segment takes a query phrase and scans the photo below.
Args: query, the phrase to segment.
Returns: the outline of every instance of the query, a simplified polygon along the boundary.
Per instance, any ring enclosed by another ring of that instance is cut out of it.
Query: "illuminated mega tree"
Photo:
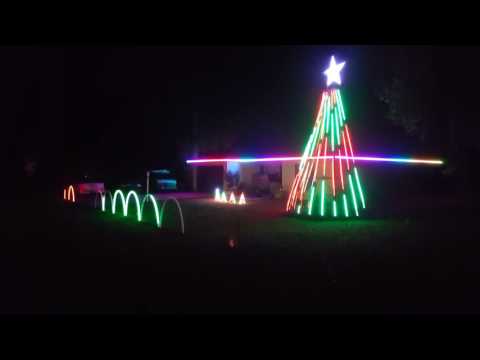
[[[359,210],[365,209],[365,199],[361,184],[359,173],[356,166],[351,137],[344,108],[340,89],[336,85],[341,85],[340,73],[346,62],[337,64],[332,55],[329,68],[323,73],[327,76],[327,87],[322,93],[319,108],[313,128],[300,161],[299,170],[293,182],[287,202],[286,210],[300,214],[325,217],[341,217],[359,216]]]

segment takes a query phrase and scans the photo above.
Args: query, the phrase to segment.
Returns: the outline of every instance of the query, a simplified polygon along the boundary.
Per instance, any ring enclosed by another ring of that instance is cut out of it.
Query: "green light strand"
[[[355,192],[352,181],[351,176],[351,174],[348,174],[349,179],[349,183],[352,195],[352,199],[354,204],[354,208],[355,210],[356,216],[359,216],[358,212],[358,208],[357,205]]]
[[[322,125],[321,126],[320,140],[322,140],[324,135],[326,118],[328,107],[328,103],[329,99],[327,94],[326,96],[325,105],[323,109]]]
[[[308,156],[310,146],[311,146],[313,132],[310,136],[308,141],[303,155],[302,158],[299,168],[300,171],[303,170],[304,165],[306,160]]]
[[[336,107],[336,111],[339,121],[340,127],[343,127],[343,118],[341,114],[341,111],[339,110],[340,106],[339,104],[337,108]]]
[[[312,143],[314,145],[310,147],[309,153],[309,157],[311,157],[315,148],[315,144],[317,143],[317,139],[319,134],[320,128],[319,126],[316,126],[314,130],[314,135]]]
[[[348,206],[345,192],[343,195],[343,196],[344,209],[345,217],[349,217]]]
[[[320,215],[323,216],[324,216],[324,210],[325,188],[325,181],[326,180],[322,179],[321,188],[321,208]]]
[[[337,99],[339,111],[340,117],[343,119],[341,120],[345,120],[343,114],[344,116],[342,106],[343,104],[341,102],[341,98],[339,96],[339,91],[337,91]]]
[[[297,210],[297,214],[300,215],[301,207],[301,205],[298,205]]]
[[[308,215],[310,215],[311,217],[312,209],[313,201],[315,189],[314,185],[311,186],[311,191],[309,203],[308,208]]]
[[[337,217],[337,211],[336,200],[333,200],[333,216],[336,217]]]
[[[343,118],[344,121],[346,121],[346,117],[343,105],[343,101],[340,93],[340,90],[337,90],[337,96],[339,100],[340,108]]]
[[[309,151],[311,144],[313,135],[313,131],[312,134],[310,134],[307,144],[305,148],[305,150],[302,158],[302,162],[306,161],[305,160],[308,156]]]
[[[356,166],[355,168],[354,166],[354,171],[357,184],[358,190],[360,195],[361,203],[362,201],[362,206],[365,210],[365,202],[364,198],[363,193],[359,179],[359,178]]]
[[[141,204],[141,209],[142,221],[144,217],[144,208],[145,204],[149,199],[150,201],[149,202],[153,205],[155,213],[156,225],[160,228],[161,226],[158,206],[155,199],[151,194],[147,194],[144,198]]]

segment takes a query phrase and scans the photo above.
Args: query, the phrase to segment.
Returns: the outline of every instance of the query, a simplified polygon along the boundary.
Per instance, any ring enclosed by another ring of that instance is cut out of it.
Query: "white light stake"
[[[218,202],[220,202],[221,201],[221,197],[219,188],[216,188],[215,191],[215,196],[214,200]]]
[[[219,200],[223,203],[227,203],[227,200],[225,191],[223,191],[221,195],[221,200]]]
[[[239,200],[238,205],[245,205],[246,203],[246,202],[245,198],[244,193],[241,193]]]

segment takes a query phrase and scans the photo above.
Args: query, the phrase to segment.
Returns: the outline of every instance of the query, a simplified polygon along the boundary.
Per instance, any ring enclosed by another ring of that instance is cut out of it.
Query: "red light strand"
[[[341,183],[342,191],[344,191],[344,183],[343,176],[342,163],[342,159],[339,158],[338,161],[339,159],[339,168]],[[339,156],[341,156],[341,151],[339,147],[338,152]]]
[[[343,130],[342,132],[342,136],[343,144],[345,155],[347,158],[346,157],[347,170],[350,170],[348,155],[346,146],[345,135],[344,136],[345,132]]]

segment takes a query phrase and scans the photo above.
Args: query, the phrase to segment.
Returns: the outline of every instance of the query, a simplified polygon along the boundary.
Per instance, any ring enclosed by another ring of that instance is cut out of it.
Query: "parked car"
[[[94,194],[98,192],[105,192],[105,185],[104,181],[102,177],[97,175],[92,175],[89,173],[84,173],[83,175],[75,178],[76,181],[71,181],[75,184],[74,186],[76,191],[80,194]]]
[[[151,187],[150,192],[167,191],[173,191],[177,190],[177,181],[171,171],[167,169],[161,169],[157,170],[150,170],[150,185]]]
[[[78,184],[77,183],[78,192],[81,194],[95,194],[98,192],[105,192],[105,187],[103,182],[83,182]]]

